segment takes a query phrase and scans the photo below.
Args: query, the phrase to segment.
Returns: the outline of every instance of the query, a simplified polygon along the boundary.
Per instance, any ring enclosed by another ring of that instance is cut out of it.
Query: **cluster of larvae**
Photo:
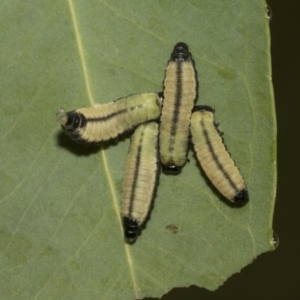
[[[179,173],[186,162],[191,138],[196,156],[206,175],[219,192],[233,204],[237,206],[242,206],[248,202],[248,193],[243,178],[230,155],[227,151],[220,133],[214,120],[214,109],[206,105],[194,106],[197,95],[197,83],[195,66],[187,45],[181,42],[176,44],[169,60],[165,74],[163,93],[150,93],[134,94],[106,104],[97,104],[92,107],[78,109],[68,112],[61,110],[57,112],[56,117],[65,133],[74,141],[85,144],[98,144],[115,139],[126,132],[134,130],[129,148],[122,188],[121,213],[124,229],[125,240],[129,243],[134,243],[149,215],[156,189],[161,167],[165,173]]]

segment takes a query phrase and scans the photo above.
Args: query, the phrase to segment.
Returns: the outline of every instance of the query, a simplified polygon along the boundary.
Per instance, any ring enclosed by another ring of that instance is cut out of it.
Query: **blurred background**
[[[233,275],[217,291],[212,292],[193,286],[189,288],[180,288],[174,289],[160,299],[165,300],[185,299],[189,300],[200,299],[211,300],[228,299],[232,300],[239,299],[245,300],[250,299],[300,299],[299,275],[300,271],[300,256],[298,236],[300,229],[299,223],[300,215],[300,193],[296,189],[300,184],[299,172],[300,142],[300,129],[297,125],[297,120],[300,116],[299,112],[300,98],[300,1],[294,0],[267,0],[273,14],[270,24],[273,79],[277,114],[278,132],[278,179],[277,194],[273,227],[279,236],[280,240],[279,246],[276,251],[266,253],[260,256],[250,265],[246,267],[238,274]]]

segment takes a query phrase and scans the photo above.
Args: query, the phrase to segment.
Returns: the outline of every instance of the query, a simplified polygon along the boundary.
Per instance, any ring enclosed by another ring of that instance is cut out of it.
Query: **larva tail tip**
[[[182,167],[175,166],[171,165],[170,167],[170,165],[166,165],[162,164],[162,169],[164,173],[169,174],[173,174],[175,175],[181,173]]]
[[[56,119],[61,125],[65,125],[67,123],[68,117],[68,116],[64,108],[60,108],[56,113]]]
[[[134,244],[137,238],[138,237],[132,237],[134,238],[127,237],[125,236],[124,238],[126,243],[131,244],[131,245]]]
[[[192,111],[194,112],[201,111],[208,111],[213,113],[215,112],[214,108],[211,107],[207,105],[196,105],[193,109]]]

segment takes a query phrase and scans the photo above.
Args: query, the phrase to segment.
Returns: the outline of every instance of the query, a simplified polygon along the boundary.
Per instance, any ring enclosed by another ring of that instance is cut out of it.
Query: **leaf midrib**
[[[84,83],[89,101],[91,106],[95,105],[95,101],[92,93],[91,88],[88,69],[87,64],[85,58],[85,54],[84,47],[82,41],[78,22],[76,16],[74,5],[72,0],[68,0],[69,9],[72,21],[77,48],[80,61],[83,73]],[[123,234],[122,222],[121,220],[118,199],[116,195],[116,191],[110,170],[108,160],[105,149],[101,149],[100,154],[103,162],[104,168],[104,172],[107,178],[109,189],[111,194],[111,198],[113,205],[114,210],[116,214],[119,224],[121,235]],[[133,259],[128,245],[124,242],[124,248],[127,262],[130,273],[136,300],[139,298],[138,293],[137,283],[133,265]]]

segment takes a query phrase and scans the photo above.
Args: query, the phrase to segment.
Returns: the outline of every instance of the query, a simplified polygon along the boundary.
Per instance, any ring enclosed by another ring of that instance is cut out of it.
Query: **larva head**
[[[249,199],[248,191],[245,189],[244,189],[240,191],[235,195],[233,199],[234,203],[233,202],[234,206],[238,206],[239,207],[243,206],[248,203]]]
[[[124,237],[127,242],[131,244],[135,242],[140,231],[140,227],[135,219],[127,217],[123,217],[124,236]]]
[[[61,125],[64,130],[70,131],[70,132],[83,127],[86,125],[86,118],[83,114],[76,111],[73,111],[67,112],[63,109],[59,109],[56,114],[56,118],[57,120]]]
[[[173,61],[187,61],[191,59],[191,52],[190,54],[189,49],[187,45],[188,44],[182,43],[184,42],[180,42],[175,45],[175,46],[172,53],[171,52],[171,56],[170,60]]]

